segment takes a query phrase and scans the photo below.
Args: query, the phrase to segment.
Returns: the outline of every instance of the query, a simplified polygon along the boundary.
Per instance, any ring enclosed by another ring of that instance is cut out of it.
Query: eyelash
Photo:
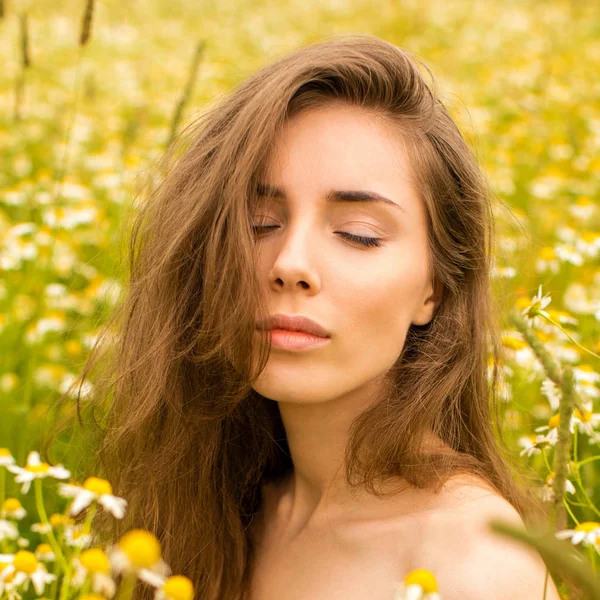
[[[353,242],[355,242],[367,247],[380,247],[381,243],[378,238],[374,238],[365,236],[359,236],[345,232],[335,232],[340,234],[343,238]],[[260,231],[268,230],[279,227],[272,225],[268,226],[262,225],[257,226],[253,226],[254,233],[258,233]]]

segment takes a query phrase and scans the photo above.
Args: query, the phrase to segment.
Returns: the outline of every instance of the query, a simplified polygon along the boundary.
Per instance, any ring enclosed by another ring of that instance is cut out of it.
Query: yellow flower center
[[[582,239],[586,242],[587,242],[591,243],[595,241],[598,236],[597,232],[591,231],[585,231],[580,234]]]
[[[501,341],[503,346],[509,349],[516,350],[521,350],[526,347],[526,343],[522,340],[511,336],[504,336]]]
[[[9,449],[4,447],[0,447],[0,457],[11,457],[12,455]]]
[[[38,561],[34,554],[30,551],[20,550],[15,555],[13,561],[14,566],[17,571],[21,571],[29,575],[33,573],[38,566]]]
[[[83,551],[79,557],[81,563],[89,572],[97,572],[108,573],[110,569],[110,566],[108,558],[104,551],[99,548],[92,548]]]
[[[436,578],[434,576],[431,572],[425,569],[418,569],[409,573],[406,577],[404,581],[406,585],[419,585],[425,593],[434,593],[438,590]]]
[[[120,549],[124,552],[135,567],[142,568],[149,568],[158,562],[161,557],[161,549],[160,544],[156,537],[151,533],[147,531],[139,529],[134,529],[123,536],[118,543]]]
[[[535,333],[539,340],[543,342],[548,342],[551,338],[552,337],[548,334],[542,331],[536,331]]]
[[[49,523],[54,527],[67,523],[70,520],[64,515],[59,513],[55,513],[51,515],[49,519]]]
[[[179,575],[168,577],[162,587],[163,591],[167,597],[172,600],[192,600],[194,596],[194,591],[192,582],[187,577]]]
[[[105,597],[99,594],[93,593],[86,593],[88,594],[84,594],[77,597],[77,600],[106,600]]]
[[[46,554],[52,552],[52,549],[50,545],[46,543],[42,543],[41,545],[40,543],[36,549],[36,552],[42,554]]]
[[[575,529],[577,531],[582,531],[587,533],[592,531],[598,528],[600,528],[600,523],[591,521],[586,521],[588,522],[583,522],[576,526]]]
[[[8,512],[14,512],[22,508],[22,506],[19,500],[15,498],[7,498],[4,502],[2,506],[2,510],[4,510]]]
[[[543,260],[552,260],[556,257],[555,252],[553,247],[547,246],[541,249],[539,253],[539,257]]]
[[[110,483],[106,480],[95,477],[90,477],[85,480],[83,486],[84,488],[98,495],[112,494],[112,487]]]
[[[575,409],[574,414],[574,416],[580,420],[582,422],[590,422],[592,417],[592,412],[584,408],[583,411],[583,415],[582,413],[579,409]]]
[[[560,415],[558,414],[554,414],[549,420],[548,425],[550,429],[556,428],[559,426],[560,420]]]
[[[43,473],[48,472],[50,466],[46,463],[42,463],[38,465],[28,465],[26,466],[26,470],[36,473]]]

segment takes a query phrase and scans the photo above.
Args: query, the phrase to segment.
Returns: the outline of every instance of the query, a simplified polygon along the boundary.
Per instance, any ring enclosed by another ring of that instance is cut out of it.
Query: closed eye
[[[369,247],[380,247],[381,245],[379,238],[375,238],[366,236],[360,236],[348,233],[349,232],[335,232],[343,238],[353,242],[358,243],[364,246]],[[272,225],[258,225],[253,227],[253,229],[256,234],[278,228],[278,226]]]

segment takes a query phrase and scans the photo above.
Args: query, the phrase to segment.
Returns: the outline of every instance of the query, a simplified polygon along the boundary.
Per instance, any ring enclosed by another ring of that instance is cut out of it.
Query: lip
[[[301,315],[287,315],[279,313],[271,316],[265,321],[257,322],[257,329],[262,330],[285,330],[286,334],[292,332],[306,334],[313,338],[327,339],[331,337],[331,333],[321,325],[309,318]]]
[[[278,349],[290,351],[300,351],[315,348],[326,344],[330,342],[330,338],[314,336],[314,335],[301,332],[294,332],[282,329],[275,329],[270,330],[271,346]]]

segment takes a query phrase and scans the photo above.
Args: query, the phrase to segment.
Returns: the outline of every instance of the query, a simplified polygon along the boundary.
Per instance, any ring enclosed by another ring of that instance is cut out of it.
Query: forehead
[[[413,188],[407,147],[399,131],[388,122],[377,118],[360,107],[335,106],[312,108],[295,115],[286,122],[276,138],[258,182],[289,190],[291,195],[304,195],[323,194],[328,190],[369,190],[394,199],[400,204],[398,195],[411,197],[407,201],[417,202],[418,198]]]

